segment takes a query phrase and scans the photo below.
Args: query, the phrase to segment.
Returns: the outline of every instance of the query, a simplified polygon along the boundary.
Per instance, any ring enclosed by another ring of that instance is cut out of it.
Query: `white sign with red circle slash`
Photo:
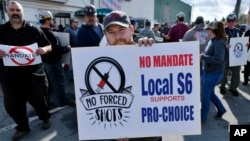
[[[4,45],[0,45],[0,50],[6,51],[4,52],[6,53],[5,56],[3,58],[3,62],[5,66],[25,66],[34,65],[38,64],[42,62],[41,57],[42,56],[38,55],[35,53],[38,48],[38,47],[37,43],[33,43],[35,44],[24,46],[14,46]]]

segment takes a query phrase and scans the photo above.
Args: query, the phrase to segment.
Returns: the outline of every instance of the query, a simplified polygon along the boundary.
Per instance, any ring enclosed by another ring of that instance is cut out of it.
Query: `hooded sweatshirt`
[[[198,24],[191,29],[186,32],[183,38],[183,41],[199,41],[200,49],[200,53],[203,53],[205,51],[205,47],[206,47],[210,38],[209,38],[205,29],[204,30],[204,25],[205,24],[201,23],[199,24]]]

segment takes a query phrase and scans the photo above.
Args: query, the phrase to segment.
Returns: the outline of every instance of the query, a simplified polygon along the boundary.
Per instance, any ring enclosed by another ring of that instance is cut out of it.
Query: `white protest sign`
[[[63,46],[68,46],[70,43],[69,33],[59,32],[54,32],[54,33],[59,39],[62,47]],[[71,52],[69,51],[65,53],[64,53],[61,58],[61,62],[64,64],[71,64],[71,60],[70,62],[71,56]]]
[[[5,66],[23,66],[34,65],[42,63],[41,56],[35,53],[38,48],[38,47],[37,43],[33,43],[35,44],[24,46],[14,46],[4,45],[0,45],[0,50],[1,50],[5,51],[6,55],[3,58],[4,67]]]
[[[247,61],[247,49],[246,44],[248,41],[248,37],[236,37],[234,38],[230,38],[230,43],[231,47],[229,49],[229,66],[237,66],[246,65]]]
[[[199,44],[196,40],[195,42],[165,43],[161,43],[155,44],[151,47],[139,47],[135,45],[85,48],[72,48],[72,57],[74,76],[79,138],[79,140],[102,139],[115,139],[123,137],[141,137],[162,136],[167,134],[184,135],[190,135],[201,134],[200,106],[200,71]]]

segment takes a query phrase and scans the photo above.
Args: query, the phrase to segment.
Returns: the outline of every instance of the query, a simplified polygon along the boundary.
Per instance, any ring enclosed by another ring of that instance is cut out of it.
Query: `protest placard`
[[[234,38],[230,38],[230,43],[231,47],[229,49],[229,66],[237,66],[246,65],[247,61],[247,49],[246,44],[248,41],[248,37],[236,37]]]
[[[78,124],[79,140],[100,139],[108,139],[126,137],[139,137],[162,136],[167,134],[184,135],[193,135],[201,133],[200,109],[200,69],[199,42],[180,42],[178,43],[161,43],[155,44],[151,47],[138,47],[138,45],[131,45],[104,47],[78,48],[72,48],[72,58],[74,74],[75,90]]]
[[[63,46],[65,47],[71,44],[70,43],[69,33],[58,32],[54,32],[54,33],[59,39],[62,47]],[[70,60],[71,58],[71,51],[67,51],[69,52],[64,53],[61,58],[61,62],[64,64],[71,64]]]
[[[5,56],[3,58],[3,62],[4,66],[23,66],[34,65],[42,63],[41,56],[36,54],[36,49],[37,51],[38,47],[37,43],[34,43],[34,44],[23,46],[16,46],[4,45],[0,45],[0,50],[6,51],[4,52],[6,53]]]

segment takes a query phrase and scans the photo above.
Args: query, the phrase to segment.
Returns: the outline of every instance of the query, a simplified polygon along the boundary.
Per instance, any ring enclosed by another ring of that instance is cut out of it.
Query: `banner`
[[[0,45],[0,50],[1,50],[5,51],[6,55],[3,58],[4,67],[5,66],[23,66],[34,65],[42,63],[41,56],[35,53],[38,48],[38,47],[37,43],[33,43],[35,44],[24,46],[14,46],[4,45]]]
[[[99,5],[100,3],[100,8],[106,8],[114,10],[121,10],[121,0],[100,0]]]
[[[247,61],[247,49],[246,45],[248,41],[248,37],[236,37],[234,38],[230,38],[230,43],[231,47],[229,49],[229,66],[237,66],[246,65]]]
[[[131,138],[134,137],[143,137],[162,136],[167,134],[184,135],[192,135],[201,134],[200,103],[200,69],[199,44],[196,40],[195,42],[165,43],[161,43],[155,44],[151,47],[138,47],[138,45],[132,45],[101,47],[79,48],[72,48],[72,57],[74,76],[79,138],[79,140],[102,139],[115,139],[125,137]]]

